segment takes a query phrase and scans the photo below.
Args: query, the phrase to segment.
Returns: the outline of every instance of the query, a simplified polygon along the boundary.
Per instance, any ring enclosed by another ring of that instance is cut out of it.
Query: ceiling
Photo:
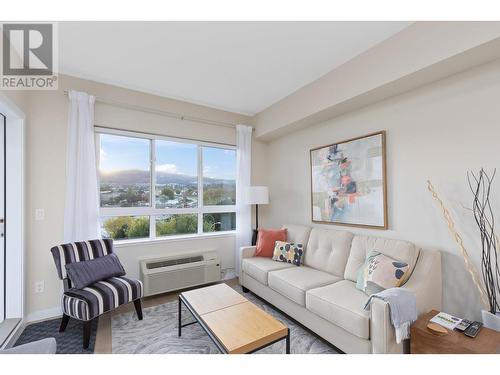
[[[254,115],[276,102],[408,26],[410,22],[335,22],[63,22],[59,24],[60,54],[60,73],[111,84],[127,88],[248,115]]]

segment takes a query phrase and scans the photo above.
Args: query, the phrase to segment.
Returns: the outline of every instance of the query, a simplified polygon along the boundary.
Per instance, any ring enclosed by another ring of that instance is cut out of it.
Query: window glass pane
[[[101,207],[141,207],[150,205],[150,141],[145,139],[104,134],[100,134],[100,155],[99,162],[100,184],[100,201]]]
[[[204,205],[236,205],[236,186],[235,182],[236,168],[236,154],[235,150],[224,149],[211,147],[203,147],[203,200]]]
[[[188,208],[197,207],[198,203],[197,150],[197,145],[170,141],[156,140],[156,181],[155,196],[156,208]]]
[[[230,231],[236,229],[236,214],[233,212],[229,213],[215,213],[203,214],[203,232],[207,232]]]
[[[149,238],[150,230],[150,220],[149,216],[121,216],[117,217],[106,217],[101,219],[101,233],[104,238],[112,238],[116,240],[125,239]]]
[[[198,214],[174,214],[172,215],[162,215],[156,217],[156,236],[158,237],[174,235],[187,234],[193,234],[197,233],[198,219]]]

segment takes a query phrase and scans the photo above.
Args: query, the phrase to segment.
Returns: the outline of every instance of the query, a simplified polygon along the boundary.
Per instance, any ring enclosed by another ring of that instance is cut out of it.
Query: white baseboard
[[[28,324],[53,318],[59,317],[63,314],[62,313],[60,306],[56,306],[58,307],[55,307],[43,310],[36,311],[29,314],[28,315],[26,319],[26,323]]]

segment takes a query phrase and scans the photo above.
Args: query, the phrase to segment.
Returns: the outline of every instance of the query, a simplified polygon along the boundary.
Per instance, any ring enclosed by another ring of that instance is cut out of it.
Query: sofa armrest
[[[388,303],[378,298],[373,298],[370,307],[371,312],[370,323],[370,332],[372,344],[372,354],[387,354],[392,353],[399,354],[404,352],[402,344],[397,344],[396,342],[395,331],[390,320],[390,312]]]
[[[256,246],[244,246],[246,247],[241,247],[240,250],[241,259],[253,257],[255,254],[256,250]]]
[[[414,270],[409,279],[403,287],[414,292],[416,296],[417,310],[418,316],[426,313],[433,309],[441,311],[442,307],[442,280],[441,255],[439,251],[434,251],[421,249],[418,261]]]
[[[441,254],[437,251],[433,251],[421,249],[418,261],[412,274],[407,282],[402,287],[412,291],[416,294],[417,313],[419,316],[433,309],[440,311],[442,302]],[[389,304],[379,299],[373,299],[371,305],[371,310],[370,327],[372,346],[372,353],[384,354],[389,353],[404,353],[408,352],[408,347],[401,344],[396,344],[395,331],[390,320]]]
[[[240,258],[239,273],[241,273],[237,276],[240,276],[241,275],[242,267],[243,260],[246,258],[250,258],[254,256],[256,251],[256,246],[242,246],[244,247],[240,247]]]

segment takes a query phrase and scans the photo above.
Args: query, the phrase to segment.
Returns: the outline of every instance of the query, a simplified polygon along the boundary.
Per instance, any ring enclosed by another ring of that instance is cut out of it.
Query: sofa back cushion
[[[364,265],[367,255],[372,251],[376,251],[396,260],[408,263],[408,269],[404,276],[404,280],[401,281],[401,286],[411,274],[418,258],[418,250],[413,243],[407,241],[390,239],[371,236],[355,235],[353,239],[350,253],[345,270],[344,278],[356,282],[359,270]]]
[[[287,238],[286,242],[294,243],[303,245],[303,249],[305,252],[308,241],[311,230],[311,227],[303,225],[290,224],[285,224],[282,228],[287,228]]]
[[[347,231],[340,231],[328,229],[313,228],[310,234],[307,248],[304,253],[304,265],[332,274],[339,277],[343,277],[351,245],[353,234]]]

